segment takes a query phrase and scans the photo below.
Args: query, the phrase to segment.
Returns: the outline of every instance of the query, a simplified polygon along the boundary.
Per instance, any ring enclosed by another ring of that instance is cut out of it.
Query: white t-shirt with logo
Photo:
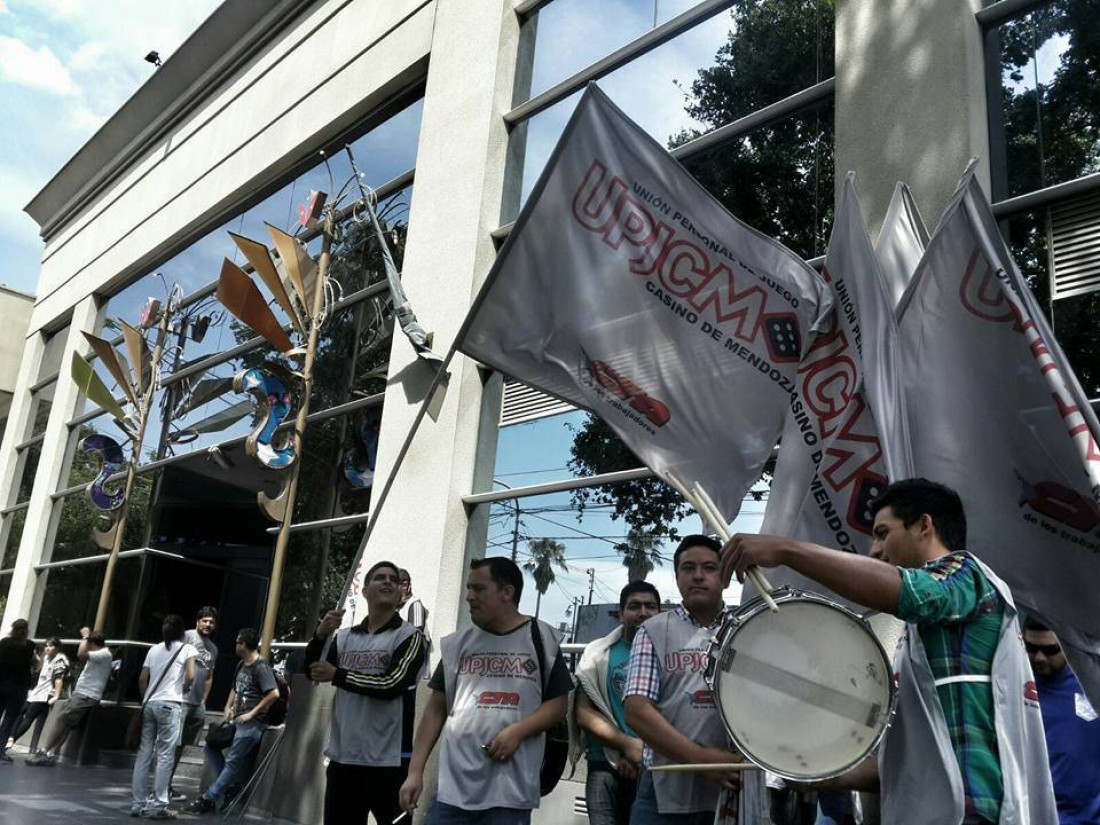
[[[82,671],[73,692],[75,696],[85,697],[97,701],[101,700],[109,679],[111,672],[113,656],[108,648],[104,648],[97,650],[89,651]]]
[[[150,648],[143,666],[149,670],[148,693],[145,698],[145,702],[161,701],[182,703],[186,661],[198,657],[198,650],[192,645],[185,642],[173,642],[169,647],[162,643]]]

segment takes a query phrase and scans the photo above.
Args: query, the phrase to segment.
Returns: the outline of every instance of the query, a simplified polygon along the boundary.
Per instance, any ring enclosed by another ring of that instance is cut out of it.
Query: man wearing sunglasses
[[[1083,825],[1100,822],[1100,720],[1067,662],[1056,635],[1037,620],[1029,618],[1025,625],[1025,645],[1034,675],[1043,719],[1060,825]]]

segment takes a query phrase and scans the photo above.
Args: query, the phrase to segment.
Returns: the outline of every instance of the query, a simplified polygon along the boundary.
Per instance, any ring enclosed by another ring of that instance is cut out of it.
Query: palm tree
[[[628,533],[626,541],[616,545],[616,550],[623,555],[623,564],[628,570],[628,582],[644,581],[648,574],[657,566],[663,563],[660,551],[661,545],[658,534],[643,531],[636,527],[632,527]]]
[[[538,618],[541,604],[541,597],[555,581],[556,577],[553,567],[558,566],[563,572],[568,570],[564,554],[566,548],[564,544],[547,538],[529,540],[528,544],[531,558],[523,564],[523,569],[532,574],[535,581],[537,596],[535,618]]]

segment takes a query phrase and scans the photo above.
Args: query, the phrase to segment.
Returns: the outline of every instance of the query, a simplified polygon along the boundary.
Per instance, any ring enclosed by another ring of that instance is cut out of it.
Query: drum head
[[[742,752],[755,763],[783,777],[794,780],[822,779],[838,775],[859,763],[873,750],[887,727],[893,709],[894,689],[888,658],[864,621],[845,609],[823,600],[805,596],[780,600],[778,613],[757,607],[730,630],[720,644],[714,675],[714,694],[730,734]]]

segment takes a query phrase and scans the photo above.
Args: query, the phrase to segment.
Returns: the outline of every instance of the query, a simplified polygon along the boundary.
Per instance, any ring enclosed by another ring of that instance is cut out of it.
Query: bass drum
[[[782,778],[797,781],[821,780],[840,775],[860,763],[875,750],[890,724],[897,698],[890,660],[866,621],[855,613],[821,596],[783,588],[771,594],[780,609],[774,613],[758,598],[726,619],[709,651],[707,678],[723,721],[736,747],[752,762]]]

